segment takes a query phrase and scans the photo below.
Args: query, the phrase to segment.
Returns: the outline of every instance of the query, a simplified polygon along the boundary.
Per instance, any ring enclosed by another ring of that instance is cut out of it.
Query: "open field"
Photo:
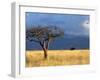
[[[51,66],[66,65],[78,65],[85,64],[89,64],[89,58],[90,58],[89,54],[89,50],[48,50],[48,59],[44,59],[44,53],[41,49],[40,52],[38,49],[37,51],[35,50],[31,51],[26,51],[26,67],[31,67],[46,66]]]

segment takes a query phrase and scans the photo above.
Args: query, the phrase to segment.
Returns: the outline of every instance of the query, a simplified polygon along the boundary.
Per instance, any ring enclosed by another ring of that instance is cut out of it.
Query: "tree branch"
[[[39,42],[38,43],[41,41],[37,40],[31,39],[29,41]]]
[[[48,49],[50,41],[49,39],[46,43],[46,49]]]

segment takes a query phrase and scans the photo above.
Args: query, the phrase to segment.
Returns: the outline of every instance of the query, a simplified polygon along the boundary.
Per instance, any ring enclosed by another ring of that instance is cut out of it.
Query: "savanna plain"
[[[26,60],[25,58],[26,62],[25,63],[26,67],[32,67],[47,66],[56,66],[71,65],[80,65],[89,64],[90,63],[89,59],[90,60],[89,50],[87,49],[83,49],[85,50],[48,50],[48,55],[47,59],[44,59],[44,52],[41,50],[27,50],[26,53],[26,58],[25,56]]]

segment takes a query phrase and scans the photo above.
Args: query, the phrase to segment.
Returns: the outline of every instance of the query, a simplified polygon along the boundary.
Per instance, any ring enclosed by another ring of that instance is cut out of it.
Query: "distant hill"
[[[55,40],[50,43],[49,49],[52,50],[60,50],[73,48],[78,49],[89,49],[89,37],[87,36],[82,36],[68,35],[64,35],[64,37],[55,39]],[[26,50],[41,50],[41,46],[37,43],[28,41],[26,41]]]

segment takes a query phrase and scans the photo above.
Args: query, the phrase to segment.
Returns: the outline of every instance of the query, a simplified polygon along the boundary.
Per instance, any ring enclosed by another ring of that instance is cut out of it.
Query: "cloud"
[[[83,21],[81,26],[83,27],[84,35],[90,36],[89,35],[89,31],[90,25],[89,20],[85,20]]]
[[[89,20],[85,20],[82,24],[82,26],[85,30],[89,30],[90,23],[89,25]]]

